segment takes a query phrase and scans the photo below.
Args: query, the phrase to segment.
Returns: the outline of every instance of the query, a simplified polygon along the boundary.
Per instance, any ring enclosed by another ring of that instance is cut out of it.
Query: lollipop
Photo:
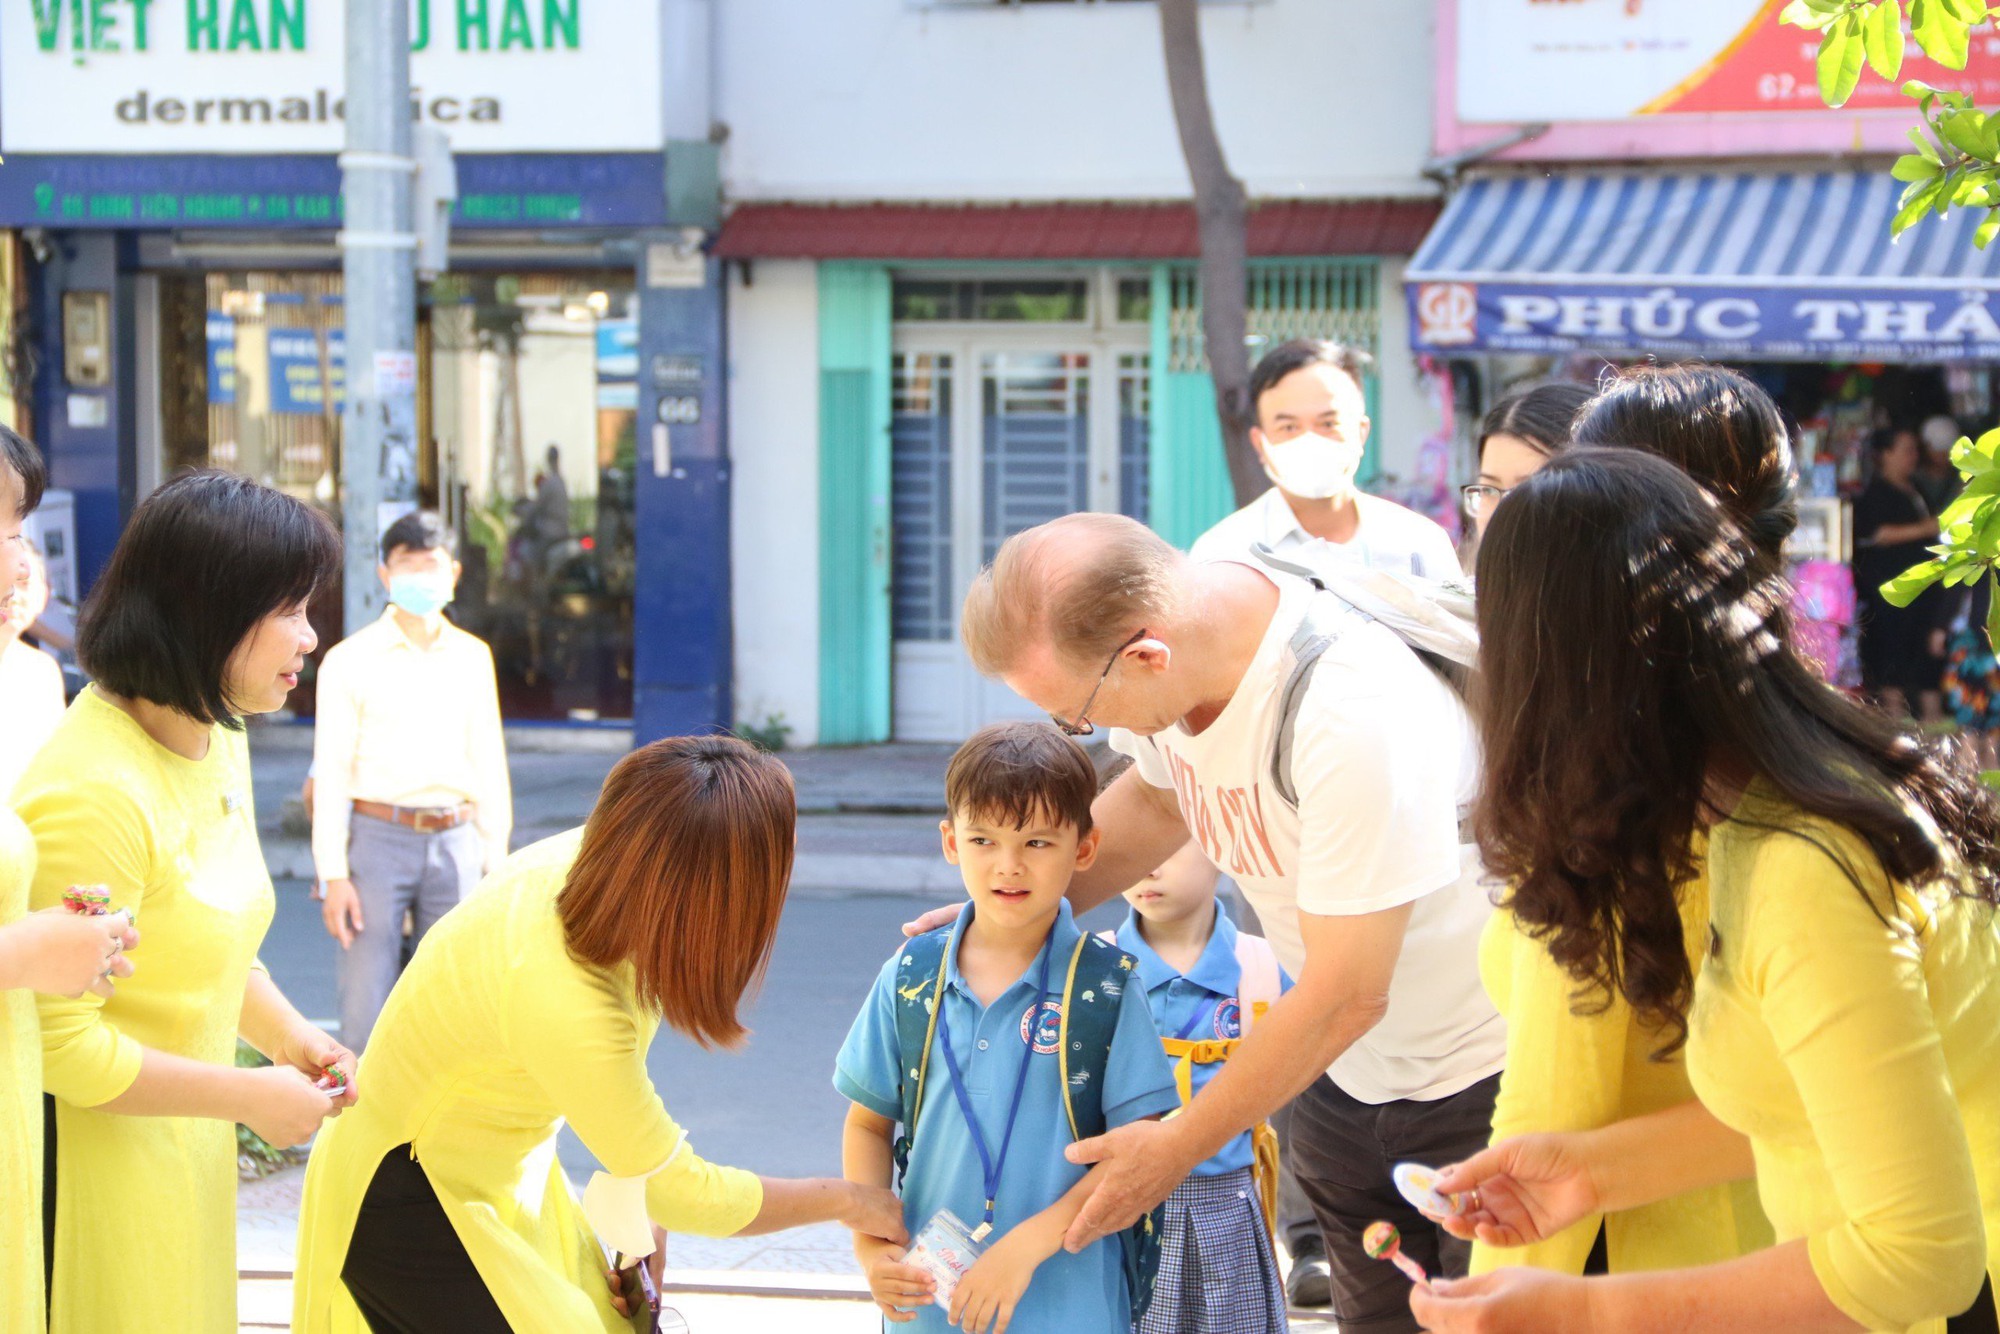
[[[1415,1284],[1428,1288],[1428,1278],[1421,1265],[1400,1251],[1400,1233],[1394,1225],[1385,1221],[1377,1221],[1366,1228],[1362,1238],[1364,1252],[1371,1258],[1390,1260]]]
[[[105,915],[109,912],[110,896],[107,887],[100,885],[73,885],[64,891],[62,898],[63,906],[79,914],[92,916]]]
[[[338,1096],[345,1091],[348,1084],[348,1076],[337,1064],[329,1063],[324,1066],[321,1077],[315,1081],[315,1087],[333,1096]]]

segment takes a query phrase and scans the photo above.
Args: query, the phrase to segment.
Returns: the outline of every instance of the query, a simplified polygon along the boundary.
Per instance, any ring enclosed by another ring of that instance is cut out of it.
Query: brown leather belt
[[[401,825],[422,833],[443,832],[470,822],[476,813],[475,804],[466,801],[454,807],[428,808],[413,808],[357,799],[352,802],[354,813],[374,819]]]

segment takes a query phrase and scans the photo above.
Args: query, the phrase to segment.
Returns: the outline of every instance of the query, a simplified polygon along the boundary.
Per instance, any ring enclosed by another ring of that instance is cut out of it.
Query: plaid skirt
[[[1135,1323],[1136,1334],[1284,1334],[1289,1329],[1282,1283],[1249,1168],[1218,1175],[1190,1177],[1166,1200],[1160,1265],[1153,1299],[1144,1318]]]

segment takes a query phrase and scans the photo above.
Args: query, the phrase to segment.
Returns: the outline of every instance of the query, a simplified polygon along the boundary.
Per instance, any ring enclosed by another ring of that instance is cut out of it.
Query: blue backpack
[[[1102,1090],[1123,991],[1137,963],[1131,955],[1085,932],[1071,952],[1064,983],[1059,1026],[1058,1063],[1066,1115],[1073,1141],[1094,1137],[1106,1131]],[[907,1171],[915,1132],[923,1106],[930,1055],[936,1036],[936,1009],[956,942],[956,924],[931,931],[908,942],[898,962],[896,985],[902,1132],[892,1148],[900,1186]],[[1159,1265],[1163,1207],[1157,1207],[1119,1235],[1135,1322],[1144,1315],[1150,1304]]]

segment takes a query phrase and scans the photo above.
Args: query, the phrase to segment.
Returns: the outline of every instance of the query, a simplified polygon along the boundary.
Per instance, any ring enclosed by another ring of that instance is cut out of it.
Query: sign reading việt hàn
[[[10,154],[336,153],[344,146],[345,5],[327,0],[7,0],[0,4],[0,150]],[[661,37],[657,0],[411,0],[411,117],[446,130],[457,153],[654,151],[662,148]]]
[[[1891,83],[1864,69],[1857,91],[1840,112],[1829,111],[1820,100],[1815,68],[1818,34],[1778,23],[1786,0],[1449,0],[1456,5],[1456,120],[1468,124],[1610,122],[1636,118],[1703,115],[1754,116],[1775,113],[1814,114],[1836,122],[1872,112],[1888,112],[1914,124],[1914,105]],[[1981,106],[2000,100],[2000,31],[1984,26],[1973,33],[1966,70],[1952,71],[1924,58],[1915,41],[1908,41],[1902,77],[1971,93]]]
[[[1412,346],[1420,352],[1588,353],[1799,361],[2000,361],[2000,293],[1972,287],[1829,288],[1825,286],[1737,286],[1441,281],[1409,284]]]

